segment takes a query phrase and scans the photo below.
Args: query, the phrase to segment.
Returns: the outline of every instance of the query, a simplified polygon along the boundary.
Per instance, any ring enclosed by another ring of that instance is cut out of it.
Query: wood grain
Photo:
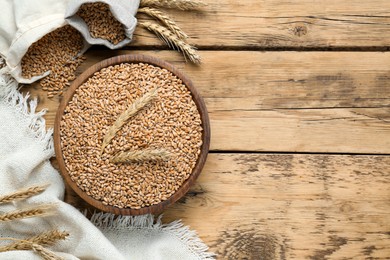
[[[190,42],[201,48],[219,48],[223,47],[242,48],[333,48],[380,47],[385,50],[390,44],[390,38],[383,36],[390,30],[390,2],[386,0],[374,0],[370,1],[360,0],[338,1],[334,0],[324,1],[303,0],[299,1],[287,0],[262,1],[254,0],[230,1],[220,1],[204,0],[208,5],[202,12],[167,12],[190,37]],[[164,45],[155,36],[138,27],[135,33],[135,41],[129,46],[159,46]]]
[[[213,134],[211,145],[211,150],[240,151],[304,152],[341,153],[352,153],[385,154],[390,153],[390,108],[376,109],[318,109],[251,111],[221,111],[210,114],[211,126]]]
[[[144,51],[143,53],[152,55],[171,62],[190,77],[204,99],[210,114],[212,133],[211,150],[240,151],[305,152],[390,154],[390,66],[390,53],[370,52],[265,52],[201,51],[205,63],[200,66],[195,66],[185,63],[179,54],[171,51]],[[46,94],[36,86],[25,89],[35,96],[39,96],[41,108],[50,108],[46,117],[48,126],[53,126],[55,114],[60,99],[47,99]],[[86,61],[79,70],[81,71],[101,60],[115,55],[136,52],[130,51],[112,51],[96,50],[88,52]]]
[[[390,156],[301,155],[297,154],[210,154],[203,171],[196,184],[186,196],[164,213],[164,222],[180,219],[187,225],[196,230],[202,239],[219,255],[218,259],[386,259],[390,254],[390,169]],[[69,195],[66,200],[74,205],[84,207],[76,197]]]
[[[390,157],[360,156],[298,155],[267,154],[263,155],[249,154],[212,154],[209,159],[195,189],[179,204],[166,213],[167,221],[174,218],[181,218],[204,237],[220,255],[222,259],[301,259],[305,258],[322,259],[328,257],[334,259],[346,258],[385,257],[390,256],[390,226],[389,205],[390,191],[389,172]],[[207,216],[207,221],[201,216]]]

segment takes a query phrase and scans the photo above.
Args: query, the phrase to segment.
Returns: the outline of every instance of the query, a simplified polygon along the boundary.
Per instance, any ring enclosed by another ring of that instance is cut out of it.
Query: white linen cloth
[[[62,201],[64,194],[64,183],[58,172],[51,165],[48,159],[54,155],[51,130],[46,132],[44,116],[45,111],[35,112],[37,100],[28,101],[28,96],[23,96],[17,89],[17,83],[8,73],[6,68],[2,68],[0,74],[0,196],[12,193],[23,188],[45,184],[51,184],[43,193],[23,201],[0,205],[0,214],[9,211],[46,203],[54,203],[58,205],[56,212],[53,216],[16,220],[8,222],[0,222],[0,237],[9,237],[22,239],[55,229],[63,230],[70,233],[69,237],[49,249],[65,259],[112,259],[116,260],[129,259],[181,259],[214,259],[212,255],[207,252],[207,248],[192,231],[176,222],[163,226],[159,220],[153,224],[153,216],[148,215],[136,217],[120,217],[116,219],[110,214],[95,214],[92,218],[92,223],[77,210],[70,205]],[[8,251],[0,254],[0,259],[42,259],[32,251]],[[0,241],[0,245],[4,245],[12,241]]]
[[[92,44],[101,44],[113,49],[122,47],[130,42],[137,23],[135,16],[138,9],[139,0],[117,0],[113,1],[107,0],[41,0],[37,1],[29,0],[0,0],[1,13],[0,18],[0,55],[5,59],[11,74],[19,83],[31,83],[43,77],[47,76],[49,72],[28,79],[22,78],[21,67],[21,61],[30,46],[45,35],[67,24],[69,24],[81,32],[85,40],[85,44],[83,52]],[[107,40],[92,38],[89,33],[88,27],[83,20],[76,15],[77,10],[83,3],[101,2],[108,3],[112,13],[117,20],[122,23],[127,38],[116,45],[114,45]]]

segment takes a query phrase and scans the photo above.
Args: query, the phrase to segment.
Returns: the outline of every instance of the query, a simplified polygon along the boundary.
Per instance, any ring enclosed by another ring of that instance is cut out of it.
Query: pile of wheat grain
[[[78,10],[77,15],[83,19],[87,25],[89,29],[90,35],[94,38],[101,38],[107,40],[115,45],[122,41],[126,39],[125,31],[122,25],[112,14],[107,4],[99,2],[89,3],[81,5],[80,9]]]
[[[38,76],[50,70],[50,75],[41,80],[40,84],[44,90],[48,91],[48,96],[52,97],[57,94],[62,94],[62,91],[69,85],[69,81],[75,79],[75,71],[84,59],[82,56],[78,57],[79,54],[83,46],[83,39],[80,33],[71,26],[67,25],[56,30],[46,35],[36,42],[31,45],[21,61],[22,75],[25,78],[30,78],[34,76]]]

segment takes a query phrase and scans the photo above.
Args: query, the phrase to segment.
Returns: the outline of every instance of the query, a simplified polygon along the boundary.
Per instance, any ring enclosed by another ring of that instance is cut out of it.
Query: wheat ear
[[[158,20],[164,25],[172,31],[178,38],[183,40],[187,38],[189,38],[188,37],[175,22],[174,20],[173,20],[167,15],[159,10],[152,8],[149,7],[139,8],[138,11],[139,13],[143,13]]]
[[[18,243],[22,249],[14,249],[17,250],[32,250],[40,255],[43,259],[48,260],[61,260],[65,259],[56,255],[51,251],[38,244],[32,242],[27,240],[17,239],[13,238],[9,238],[5,237],[6,238],[0,238],[0,240],[8,240],[17,241],[14,243]]]
[[[196,0],[141,0],[140,5],[142,7],[159,7],[175,9],[184,10],[196,10],[207,5],[204,2]]]
[[[41,205],[35,208],[21,210],[17,210],[6,213],[2,215],[0,215],[0,222],[4,222],[9,221],[26,218],[28,218],[40,216],[47,216],[53,214],[56,206],[56,204],[48,204],[44,205]]]
[[[129,118],[133,116],[144,107],[153,99],[157,97],[157,88],[156,88],[136,100],[121,114],[119,116],[114,123],[108,130],[105,136],[104,137],[101,149],[101,154],[102,154],[105,148],[110,142],[114,137],[117,132],[121,129],[123,125],[127,122]]]
[[[190,45],[177,37],[177,36],[168,29],[158,24],[149,22],[139,22],[139,24],[150,31],[154,33],[163,41],[172,48],[180,50],[191,62],[198,64],[202,61],[200,57],[196,51],[195,48]]]
[[[32,237],[26,240],[33,243],[43,245],[52,245],[59,240],[65,240],[65,238],[69,236],[69,233],[65,231],[53,230],[52,231],[44,232],[36,236]]]
[[[44,191],[48,186],[49,185],[43,185],[41,186],[36,186],[25,189],[20,190],[15,192],[14,193],[5,195],[0,197],[0,204],[7,203],[14,201],[22,200],[33,196],[38,194]]]
[[[164,149],[143,149],[145,150],[134,151],[130,151],[132,150],[121,152],[114,156],[110,161],[113,163],[124,163],[132,162],[153,161],[159,161],[161,160],[166,161],[170,159],[171,157],[171,153]]]
[[[59,240],[64,240],[69,234],[70,233],[64,231],[52,230],[53,231],[44,232],[36,236],[34,236],[30,238],[25,239],[25,241],[27,241],[31,243],[43,245],[52,245]],[[31,248],[28,244],[18,241],[5,246],[1,246],[0,248],[0,252],[3,252],[15,250],[28,250]]]
[[[47,249],[40,245],[32,243],[31,246],[32,250],[39,254],[43,259],[48,260],[64,260],[64,258],[56,255],[55,253],[48,249]]]

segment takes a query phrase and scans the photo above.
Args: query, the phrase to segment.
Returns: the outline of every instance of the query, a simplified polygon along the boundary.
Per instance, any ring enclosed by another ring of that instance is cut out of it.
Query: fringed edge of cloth
[[[0,56],[0,100],[2,100],[11,107],[15,108],[17,112],[19,112],[21,117],[28,122],[29,127],[31,130],[31,136],[43,144],[45,150],[51,158],[54,154],[54,146],[52,137],[53,129],[46,129],[46,124],[43,116],[47,113],[45,109],[38,112],[36,110],[38,102],[36,98],[31,100],[29,94],[24,95],[19,91],[20,87],[16,80],[10,75],[9,70],[5,64],[4,59]]]
[[[109,213],[104,213],[100,212],[98,213],[94,213],[90,219],[92,223],[100,229],[117,229],[121,230],[126,229],[130,230],[133,229],[151,229],[166,233],[178,239],[183,244],[201,260],[208,260],[215,259],[215,254],[208,252],[209,249],[207,245],[200,239],[195,231],[186,226],[179,220],[174,221],[168,224],[162,224],[162,215],[156,218],[150,214],[138,216],[119,216]]]

